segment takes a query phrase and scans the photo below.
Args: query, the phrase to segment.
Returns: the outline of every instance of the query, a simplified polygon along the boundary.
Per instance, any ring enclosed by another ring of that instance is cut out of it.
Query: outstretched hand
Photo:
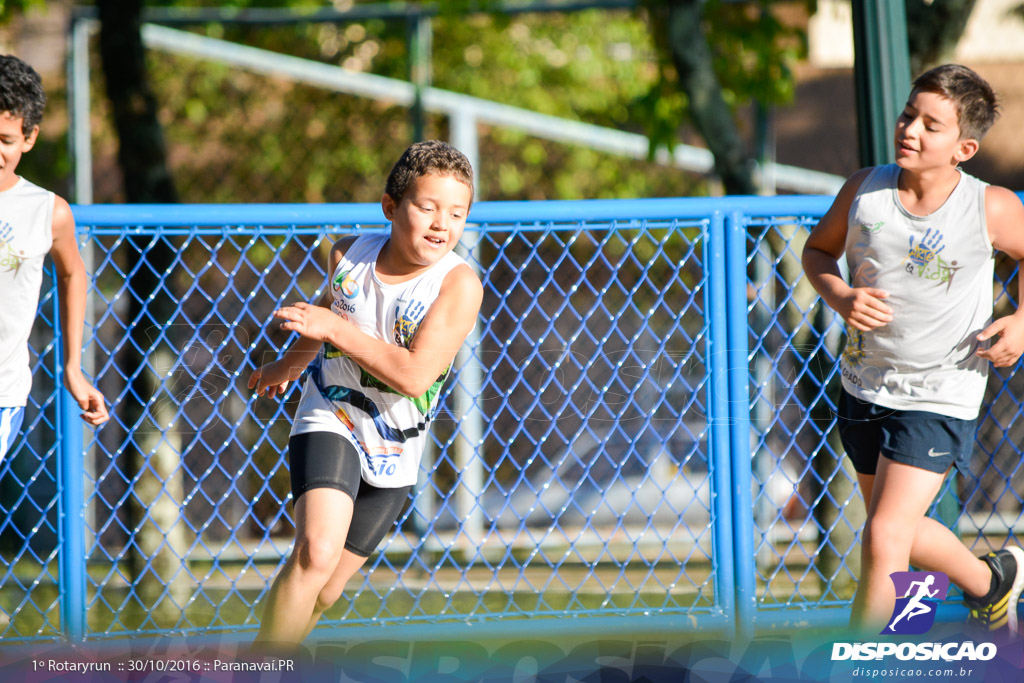
[[[307,303],[301,302],[275,310],[273,315],[285,321],[280,324],[281,329],[296,332],[304,337],[318,341],[327,341],[340,320],[339,316],[327,308]]]
[[[283,395],[291,381],[297,378],[290,367],[285,363],[279,360],[267,364],[253,371],[248,380],[247,385],[250,390],[254,389],[257,396],[262,394],[269,398],[273,398],[277,395]]]
[[[996,319],[976,337],[979,342],[985,342],[998,334],[999,339],[987,349],[978,349],[976,356],[990,360],[995,367],[1006,367],[1014,364],[1024,352],[1024,318],[1017,315],[1012,315]]]

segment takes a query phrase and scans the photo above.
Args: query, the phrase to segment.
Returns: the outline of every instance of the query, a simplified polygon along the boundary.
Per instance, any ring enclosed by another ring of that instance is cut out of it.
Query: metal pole
[[[753,622],[756,611],[756,589],[754,535],[751,494],[752,478],[751,444],[752,439],[749,390],[750,380],[748,353],[747,275],[746,262],[746,225],[741,214],[732,212],[725,221],[725,262],[727,327],[729,434],[731,501],[733,512],[733,557],[735,569],[736,611],[737,633],[750,637],[753,632]]]
[[[771,197],[777,193],[777,175],[775,133],[774,128],[775,122],[774,107],[758,102],[756,106],[755,119],[757,156],[759,171],[758,194]]]
[[[484,385],[484,372],[480,358],[480,333],[478,324],[473,328],[459,352],[457,358],[459,380],[452,393],[456,415],[460,417],[458,430],[461,437],[454,442],[456,470],[460,473],[461,484],[456,491],[456,510],[464,533],[471,543],[479,545],[484,535],[483,511],[478,502],[483,492],[485,473],[481,450],[484,431],[484,418],[480,403],[480,394]],[[474,197],[478,199],[479,183],[479,159],[477,125],[472,113],[456,109],[450,112],[451,140],[453,145],[467,157],[474,169]],[[478,273],[482,268],[480,250],[481,234],[477,231],[465,231],[457,250]]]
[[[411,110],[413,133],[413,141],[420,141],[424,139],[425,133],[425,110],[423,102],[424,91],[431,86],[431,71],[432,31],[430,18],[421,14],[416,14],[409,17],[408,22],[408,48],[410,60],[409,68],[410,80],[414,87],[414,100]]]
[[[755,115],[756,134],[755,139],[759,169],[759,195],[772,196],[778,192],[775,171],[776,151],[774,132],[774,108],[757,101]],[[766,237],[758,243],[753,263],[753,277],[764,307],[756,307],[750,314],[750,323],[754,328],[754,334],[762,339],[762,348],[770,327],[770,316],[763,311],[775,311],[772,250]],[[769,432],[775,398],[775,385],[771,362],[763,349],[754,360],[754,376],[760,385],[754,396],[758,398],[751,410],[753,444],[757,444],[756,434],[760,434],[764,440]],[[759,571],[767,568],[773,560],[773,547],[777,534],[774,519],[777,511],[764,490],[753,508],[756,529],[763,531],[764,536],[760,543],[755,542],[755,566]],[[752,473],[763,486],[770,480],[774,458],[763,442],[752,456]],[[745,281],[734,282],[730,272],[730,285],[745,289]],[[733,320],[730,316],[730,350],[733,344]],[[734,257],[731,251],[726,254],[730,259]],[[747,343],[745,335],[742,340],[745,348]],[[730,303],[741,304],[737,299]],[[741,303],[746,309],[746,300]]]
[[[74,18],[71,28],[68,77],[69,89],[69,108],[72,164],[74,171],[74,202],[78,204],[93,204],[92,166],[90,112],[89,39],[94,20]]]
[[[910,72],[906,14],[904,3],[890,0],[857,0],[852,3],[855,53],[854,71],[857,103],[860,162],[862,166],[872,166],[891,162],[894,157],[892,137],[896,118],[909,94],[910,86]]]
[[[91,102],[89,60],[89,40],[97,21],[73,15],[70,28],[68,57],[69,111],[69,134],[74,178],[73,182],[74,202],[78,205],[93,204],[93,193],[91,138]],[[83,370],[95,382],[95,347],[92,343],[96,308],[95,297],[87,295],[83,334]],[[80,253],[88,275],[94,273],[94,246],[91,239],[80,243]],[[94,545],[95,511],[94,507],[86,507],[85,514],[87,548]],[[96,482],[95,462],[89,460],[84,466],[88,475],[87,482]],[[91,489],[86,499],[93,495]]]
[[[86,559],[84,537],[85,522],[83,515],[83,426],[79,418],[77,403],[63,385],[64,346],[58,303],[54,304],[55,372],[58,432],[57,463],[58,492],[59,578],[59,607],[62,631],[68,640],[78,642],[84,638],[86,615]]]
[[[766,238],[759,242],[753,266],[755,280],[763,305],[751,312],[750,322],[754,327],[754,334],[762,339],[762,352],[758,353],[754,361],[754,373],[760,389],[753,395],[759,398],[751,409],[751,419],[757,431],[766,442],[776,401],[775,391],[776,387],[772,361],[767,355],[764,339],[769,335],[771,328],[771,316],[764,311],[774,311],[776,307],[772,264],[773,260],[772,251]],[[762,494],[753,509],[756,525],[766,533],[757,556],[757,567],[764,569],[775,559],[771,547],[777,536],[774,520],[778,512],[767,495]],[[773,459],[767,443],[762,443],[753,458],[753,469],[758,481],[765,485],[771,476]]]
[[[730,620],[731,630],[739,626],[739,615],[736,609],[737,586],[735,576],[736,562],[733,538],[736,533],[733,517],[730,447],[727,336],[728,322],[726,310],[727,293],[724,215],[717,211],[711,217],[708,234],[704,241],[704,262],[708,280],[704,304],[705,317],[709,328],[708,343],[706,348],[707,398],[709,418],[713,524],[713,543],[712,562],[715,575],[715,600]]]

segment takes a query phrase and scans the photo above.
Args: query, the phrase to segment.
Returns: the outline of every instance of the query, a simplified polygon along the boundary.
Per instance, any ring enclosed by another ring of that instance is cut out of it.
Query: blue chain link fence
[[[856,514],[860,501],[836,448],[832,412],[841,328],[803,280],[798,256],[806,231],[828,206],[827,198],[783,197],[477,204],[461,247],[484,281],[485,297],[477,327],[461,353],[434,424],[421,479],[395,529],[323,621],[326,625],[431,624],[554,616],[598,616],[682,618],[688,625],[725,631],[794,618],[842,623],[854,571]],[[46,284],[33,345],[36,383],[22,435],[2,467],[0,632],[5,640],[101,637],[256,628],[263,596],[289,549],[293,529],[285,450],[297,389],[280,401],[255,400],[245,386],[249,373],[293,341],[269,322],[278,305],[318,297],[330,244],[345,232],[386,229],[378,205],[76,206],[81,246],[92,277],[84,364],[112,406],[112,421],[98,431],[84,429],[59,386],[52,281]],[[972,478],[957,487],[966,512],[953,522],[979,551],[1004,544],[1020,523],[1019,389],[1011,372],[994,373]]]

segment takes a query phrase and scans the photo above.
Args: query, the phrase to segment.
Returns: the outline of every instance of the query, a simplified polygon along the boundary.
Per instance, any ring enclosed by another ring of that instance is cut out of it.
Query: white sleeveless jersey
[[[400,394],[366,372],[357,364],[331,345],[327,343],[309,369],[290,434],[326,431],[338,434],[350,441],[360,454],[362,478],[368,483],[381,488],[395,488],[415,484],[431,418],[438,402],[439,393],[450,367],[433,384],[423,396],[411,397]],[[431,268],[411,280],[397,284],[385,284],[374,274],[377,257],[389,236],[385,235],[359,235],[349,247],[331,277],[332,311],[353,323],[365,333],[401,347],[408,347],[425,315],[437,297],[445,276],[454,268],[466,262],[451,251]]]
[[[28,340],[37,312],[45,256],[51,250],[54,194],[20,177],[13,188],[0,193],[0,407],[25,406],[31,387],[30,357],[28,347]]]
[[[840,363],[844,389],[863,400],[893,409],[926,411],[962,419],[976,419],[984,397],[989,362],[974,355],[980,346],[975,337],[992,321],[994,260],[985,217],[985,183],[961,171],[958,185],[939,209],[926,217],[913,216],[901,205],[896,188],[901,168],[894,164],[876,167],[864,181],[853,202],[849,214],[846,252],[853,286],[881,288],[891,295],[884,302],[893,309],[893,320],[880,328],[862,333],[848,326],[848,343]]]

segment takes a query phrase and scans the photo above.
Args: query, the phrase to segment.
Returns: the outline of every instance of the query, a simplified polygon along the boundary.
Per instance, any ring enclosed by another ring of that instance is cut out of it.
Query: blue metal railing
[[[832,359],[822,382],[832,381],[839,338],[838,321],[807,332],[821,304],[799,279],[799,241],[830,204],[826,197],[720,198],[479,203],[470,213],[478,246],[467,254],[486,286],[476,345],[465,356],[478,367],[452,377],[434,427],[432,457],[424,458],[425,485],[415,492],[408,512],[326,623],[351,627],[465,621],[512,623],[519,617],[615,615],[621,627],[648,630],[645,620],[658,613],[674,629],[682,616],[704,628],[743,632],[784,618],[838,624],[848,617],[827,576],[816,570],[817,552],[831,541],[813,513],[827,496],[815,493],[811,458],[829,446],[833,424],[808,418],[830,400],[825,386],[802,390],[808,357],[797,345],[806,342]],[[249,372],[289,342],[266,327],[271,311],[283,301],[313,297],[324,281],[325,247],[337,234],[386,228],[378,204],[351,205],[75,206],[81,241],[92,253],[93,297],[104,305],[87,324],[97,383],[113,401],[111,427],[84,435],[75,405],[62,391],[58,399],[59,519],[59,632],[69,639],[254,627],[257,606],[287,549],[290,520],[283,454],[289,404],[254,403],[243,387]],[[1020,408],[1012,373],[994,373],[990,411],[1003,436],[989,429],[978,440],[996,444],[960,492],[968,510],[959,522],[979,546],[1004,543],[1020,519],[1014,428],[1001,415]],[[181,463],[159,482],[160,496],[178,506],[178,522],[170,524],[151,509],[130,524],[123,507],[149,494],[124,454],[168,449]],[[26,593],[3,632],[4,639],[52,637],[50,605]],[[149,371],[160,383],[137,424],[126,424],[119,408],[137,376]],[[149,302],[159,295],[175,302],[171,320],[126,319],[128,297]],[[155,325],[141,368],[121,367],[129,329]],[[972,527],[971,511],[995,500],[1010,522]],[[140,528],[158,527],[164,562],[144,555]],[[132,291],[132,273],[156,270],[159,292]],[[168,584],[153,598],[140,588],[147,572]],[[755,308],[773,311],[767,329],[752,327]],[[153,245],[162,245],[169,263],[150,262]],[[39,433],[25,436],[25,450],[39,449]],[[60,348],[54,380],[60,386]]]

